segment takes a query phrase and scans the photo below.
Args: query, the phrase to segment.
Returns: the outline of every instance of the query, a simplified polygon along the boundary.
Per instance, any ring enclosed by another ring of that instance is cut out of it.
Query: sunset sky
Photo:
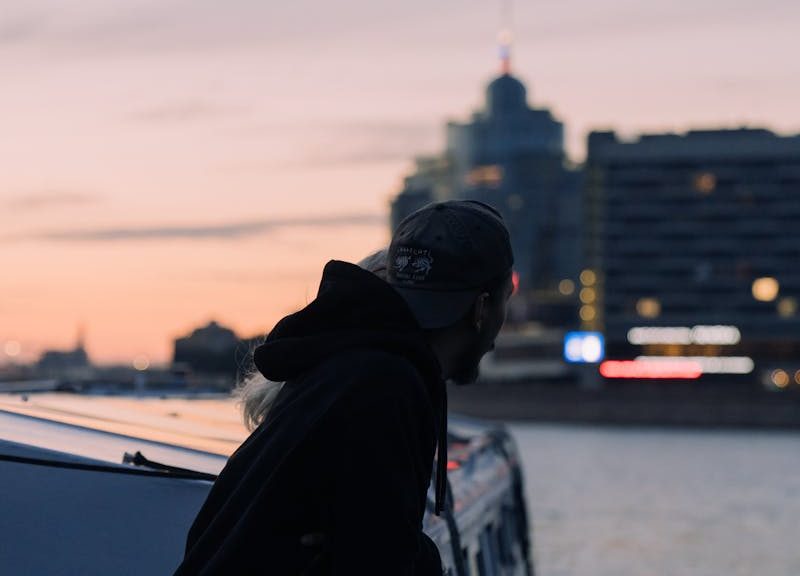
[[[267,331],[277,319],[313,298],[323,263],[331,258],[356,260],[387,242],[388,199],[397,192],[414,156],[441,149],[446,119],[463,119],[482,104],[484,86],[498,70],[495,39],[503,23],[501,2],[488,0],[324,1],[90,0],[8,0],[0,13],[0,365],[8,342],[20,342],[22,360],[34,359],[43,349],[71,347],[81,326],[91,358],[98,362],[127,361],[142,354],[157,363],[170,359],[172,339],[213,318],[246,337]],[[592,128],[614,128],[623,133],[708,127],[764,126],[782,133],[800,132],[800,3],[793,0],[533,0],[515,2],[511,22],[515,36],[511,68],[528,86],[531,105],[550,108],[566,125],[570,158],[582,160],[585,135]]]

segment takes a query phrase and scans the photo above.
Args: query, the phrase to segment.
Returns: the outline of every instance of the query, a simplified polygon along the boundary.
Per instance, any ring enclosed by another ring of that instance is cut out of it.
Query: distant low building
[[[84,346],[83,337],[79,336],[78,341],[72,350],[47,350],[43,352],[36,364],[36,370],[37,374],[48,377],[68,380],[73,379],[80,379],[88,377],[92,371],[92,365]]]
[[[193,372],[218,375],[222,374],[234,377],[238,370],[238,364],[241,360],[240,341],[234,331],[219,324],[213,320],[205,326],[196,329],[189,335],[176,339],[174,343],[173,363],[190,367]]]

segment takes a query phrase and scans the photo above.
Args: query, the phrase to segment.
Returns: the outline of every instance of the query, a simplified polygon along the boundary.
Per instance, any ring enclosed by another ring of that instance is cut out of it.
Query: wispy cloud
[[[19,17],[15,19],[0,21],[0,47],[18,44],[25,42],[36,37],[42,28],[42,19],[30,17]]]
[[[229,283],[238,285],[249,284],[270,284],[276,281],[293,282],[302,280],[306,280],[312,275],[317,273],[309,270],[293,270],[277,269],[257,272],[251,271],[231,270],[219,269],[195,274],[190,276],[190,280],[220,284],[227,284]],[[187,275],[184,273],[175,273],[175,279],[187,280]]]
[[[22,236],[6,237],[6,241],[15,240],[30,240],[54,242],[80,242],[135,241],[175,240],[185,239],[194,240],[236,240],[266,234],[288,228],[309,228],[359,226],[386,226],[385,215],[364,213],[316,217],[279,218],[233,222],[224,224],[198,225],[173,225],[130,227],[115,227],[92,229],[47,230]]]
[[[274,140],[276,134],[292,133],[292,140],[284,146],[285,157],[272,160],[269,164],[273,166],[288,167],[334,167],[344,165],[359,165],[401,161],[406,161],[421,153],[438,149],[441,126],[436,122],[424,123],[391,119],[381,120],[371,121],[321,122],[315,125],[278,126],[274,125],[264,125],[249,127],[242,133],[249,137],[263,137]]]
[[[167,103],[138,110],[131,114],[130,118],[135,121],[153,124],[178,124],[235,115],[246,112],[246,108],[237,108],[225,106],[202,100],[186,100]]]
[[[365,122],[345,124],[330,131],[331,138],[348,144],[344,146],[331,146],[311,150],[303,160],[309,164],[318,164],[373,163],[400,160],[407,160],[422,151],[433,147],[440,129],[437,124],[424,124],[395,121],[386,121],[382,122]]]
[[[75,206],[84,206],[101,202],[101,197],[94,194],[55,190],[21,195],[10,199],[5,202],[5,209],[23,211]]]
[[[382,143],[373,147],[367,146],[357,147],[341,150],[333,148],[325,150],[314,150],[295,160],[283,164],[289,166],[334,167],[345,165],[356,165],[377,164],[402,161],[408,161],[420,152],[420,148],[399,146],[389,143]]]
[[[159,2],[110,3],[99,0],[83,0],[80,10],[75,10],[67,3],[42,2],[47,8],[51,25],[35,38],[39,45],[58,52],[48,52],[61,57],[77,56],[103,59],[134,55],[155,55],[160,58],[189,54],[195,57],[222,51],[250,50],[255,47],[283,46],[286,42],[297,43],[321,42],[327,37],[345,34],[341,29],[347,20],[331,27],[331,18],[341,14],[340,8],[323,4],[315,5],[313,0],[291,3],[237,1],[224,5],[212,2],[188,2],[184,0],[166,0]],[[305,31],[301,41],[298,37],[298,29]],[[348,25],[355,28],[359,24],[354,21]],[[327,13],[327,19],[319,13]]]

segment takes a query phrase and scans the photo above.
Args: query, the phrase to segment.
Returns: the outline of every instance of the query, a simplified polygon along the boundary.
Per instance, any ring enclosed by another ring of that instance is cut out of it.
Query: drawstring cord
[[[440,406],[440,411],[438,421],[438,445],[435,494],[435,504],[434,511],[435,515],[440,516],[444,508],[447,488],[447,404],[446,384],[442,382]]]

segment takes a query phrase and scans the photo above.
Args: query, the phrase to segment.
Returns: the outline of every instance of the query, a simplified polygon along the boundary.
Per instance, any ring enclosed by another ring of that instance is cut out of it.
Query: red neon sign
[[[610,360],[600,363],[599,370],[600,374],[606,378],[649,379],[698,379],[703,373],[702,366],[696,361],[664,361],[642,360]]]

